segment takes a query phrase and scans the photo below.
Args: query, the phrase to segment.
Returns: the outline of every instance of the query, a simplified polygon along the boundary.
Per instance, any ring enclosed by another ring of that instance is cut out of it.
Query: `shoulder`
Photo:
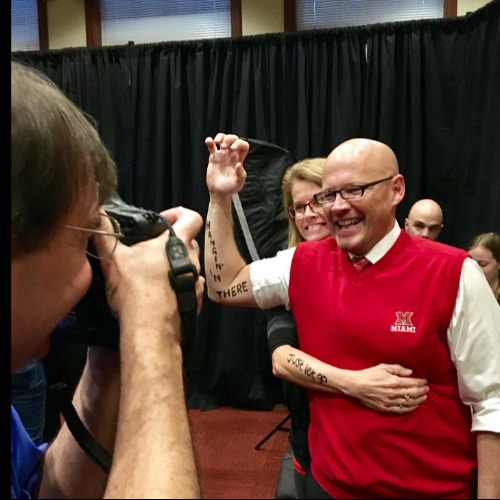
[[[410,236],[404,233],[409,242],[409,247],[427,259],[433,260],[436,259],[440,260],[455,259],[462,262],[467,258],[468,254],[465,250],[444,243],[432,241],[421,237]]]

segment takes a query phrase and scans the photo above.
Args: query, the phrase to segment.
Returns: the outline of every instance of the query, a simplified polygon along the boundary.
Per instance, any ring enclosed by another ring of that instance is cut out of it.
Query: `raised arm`
[[[301,351],[298,346],[295,322],[290,312],[281,307],[271,309],[268,313],[268,335],[272,359],[273,375],[306,388],[323,391],[335,394],[343,393],[358,400],[368,407],[378,411],[385,412],[406,413],[414,410],[427,399],[425,394],[429,391],[426,379],[411,377],[411,370],[395,364],[382,364],[363,370],[351,370],[339,369]]]
[[[234,237],[232,213],[232,195],[239,192],[243,188],[246,178],[246,173],[243,167],[243,161],[249,151],[249,144],[235,135],[218,133],[213,140],[210,136],[205,142],[210,153],[206,177],[207,186],[210,194],[210,199],[205,228],[205,247],[204,251],[206,284],[209,298],[215,302],[235,306],[256,307],[250,283],[250,265],[245,262],[238,251]]]

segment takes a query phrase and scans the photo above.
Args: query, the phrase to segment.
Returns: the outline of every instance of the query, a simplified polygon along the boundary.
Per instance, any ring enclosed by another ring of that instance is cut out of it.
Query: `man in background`
[[[412,206],[408,215],[405,221],[405,229],[407,233],[413,236],[417,236],[429,239],[433,241],[437,241],[443,227],[443,213],[439,204],[431,199],[421,199]]]

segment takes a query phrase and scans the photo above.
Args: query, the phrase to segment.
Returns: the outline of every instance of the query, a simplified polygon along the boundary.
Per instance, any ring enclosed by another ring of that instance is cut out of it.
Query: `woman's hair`
[[[473,238],[467,247],[467,251],[478,246],[482,246],[487,249],[491,251],[495,259],[500,262],[500,234],[495,232],[490,232],[484,233],[478,235]]]
[[[11,61],[11,250],[14,256],[33,252],[47,245],[57,226],[68,212],[93,188],[97,190],[101,204],[109,198],[117,184],[116,168],[94,125],[84,113],[44,74],[20,63]]]
[[[292,188],[294,181],[299,180],[309,181],[318,185],[318,191],[321,191],[323,169],[325,164],[326,158],[318,157],[307,158],[296,163],[287,169],[283,177],[281,188],[282,194],[283,205],[288,217],[289,224],[288,239],[288,248],[294,247],[299,243],[304,241],[297,228],[294,219],[289,216],[288,209],[293,204],[292,193]]]
[[[500,234],[495,232],[489,232],[480,234],[474,237],[469,244],[466,249],[470,250],[479,246],[482,246],[490,251],[497,262],[500,262]],[[498,302],[500,303],[500,285],[494,292]],[[499,271],[499,279],[500,277],[500,269]]]

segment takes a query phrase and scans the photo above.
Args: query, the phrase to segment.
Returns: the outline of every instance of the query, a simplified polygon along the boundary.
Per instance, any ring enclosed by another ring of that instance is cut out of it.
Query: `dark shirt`
[[[308,429],[310,421],[309,406],[307,392],[305,388],[283,380],[284,388],[284,400],[291,414],[291,428],[289,434],[289,440],[294,456],[304,470],[309,471],[311,458],[309,453],[308,440]],[[282,345],[289,345],[295,348],[299,349],[296,327],[294,319],[291,313],[281,306],[268,310],[268,322],[267,329],[270,353],[271,355],[276,348]]]

